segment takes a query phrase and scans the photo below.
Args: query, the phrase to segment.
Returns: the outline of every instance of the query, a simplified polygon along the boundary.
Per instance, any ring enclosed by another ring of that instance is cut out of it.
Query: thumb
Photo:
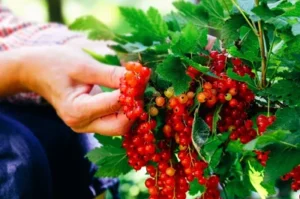
[[[124,77],[126,70],[124,67],[112,66],[100,63],[94,60],[91,60],[91,62],[80,66],[75,70],[72,71],[70,75],[73,79],[83,83],[90,84],[95,84],[112,88],[119,88],[120,82],[120,78]]]

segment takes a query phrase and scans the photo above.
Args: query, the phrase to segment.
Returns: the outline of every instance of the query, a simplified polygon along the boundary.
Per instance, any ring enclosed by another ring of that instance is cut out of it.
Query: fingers
[[[122,78],[127,70],[123,67],[111,66],[99,63],[91,58],[88,58],[89,60],[90,61],[80,65],[74,69],[70,71],[70,75],[73,79],[78,81],[82,83],[91,84],[95,84],[104,86],[112,88],[118,88],[120,83],[120,78]]]
[[[87,126],[81,129],[72,129],[78,132],[94,132],[102,135],[113,136],[122,135],[129,131],[131,126],[133,122],[128,119],[124,113],[120,113],[116,114],[112,114],[101,118],[96,119]]]
[[[86,94],[78,96],[78,97],[74,103],[74,106],[76,106],[78,110],[82,113],[84,113],[80,115],[84,118],[93,119],[108,115],[115,113],[120,110],[121,106],[119,102],[120,91],[118,90],[114,90],[116,91],[101,93],[97,94],[93,96]]]
[[[211,51],[211,50],[213,47],[216,40],[216,37],[209,35],[208,36],[208,43],[205,49],[209,51]]]

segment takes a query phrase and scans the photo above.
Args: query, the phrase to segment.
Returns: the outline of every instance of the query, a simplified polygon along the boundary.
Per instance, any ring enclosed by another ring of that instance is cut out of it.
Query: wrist
[[[25,87],[23,85],[21,80],[22,62],[21,54],[19,50],[10,50],[1,52],[0,53],[0,96],[9,95],[11,95],[20,92],[27,91]]]

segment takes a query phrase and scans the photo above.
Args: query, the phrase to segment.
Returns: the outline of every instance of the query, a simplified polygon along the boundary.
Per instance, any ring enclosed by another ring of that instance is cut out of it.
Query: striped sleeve
[[[16,17],[10,10],[0,4],[0,52],[5,51],[11,49],[20,48],[23,46],[37,46],[62,45],[68,41],[74,38],[83,37],[82,34],[71,31],[65,26],[60,24],[54,23],[43,23],[29,22],[25,21],[20,18]],[[41,103],[41,97],[34,93],[20,93],[5,99],[13,103]]]

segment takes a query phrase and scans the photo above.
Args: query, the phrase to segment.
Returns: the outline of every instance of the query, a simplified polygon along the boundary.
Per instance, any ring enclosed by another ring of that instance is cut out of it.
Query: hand
[[[106,135],[120,135],[126,132],[130,127],[131,123],[120,110],[120,105],[118,101],[120,93],[119,89],[108,93],[99,93],[91,96],[90,92],[94,85],[101,85],[112,88],[119,88],[119,80],[124,74],[126,70],[122,67],[115,67],[101,64],[93,59],[79,48],[66,46],[54,46],[52,47],[40,47],[24,49],[22,61],[23,65],[20,72],[20,77],[22,84],[29,90],[36,92],[42,96],[56,109],[57,113],[67,125],[77,132],[94,132]]]

